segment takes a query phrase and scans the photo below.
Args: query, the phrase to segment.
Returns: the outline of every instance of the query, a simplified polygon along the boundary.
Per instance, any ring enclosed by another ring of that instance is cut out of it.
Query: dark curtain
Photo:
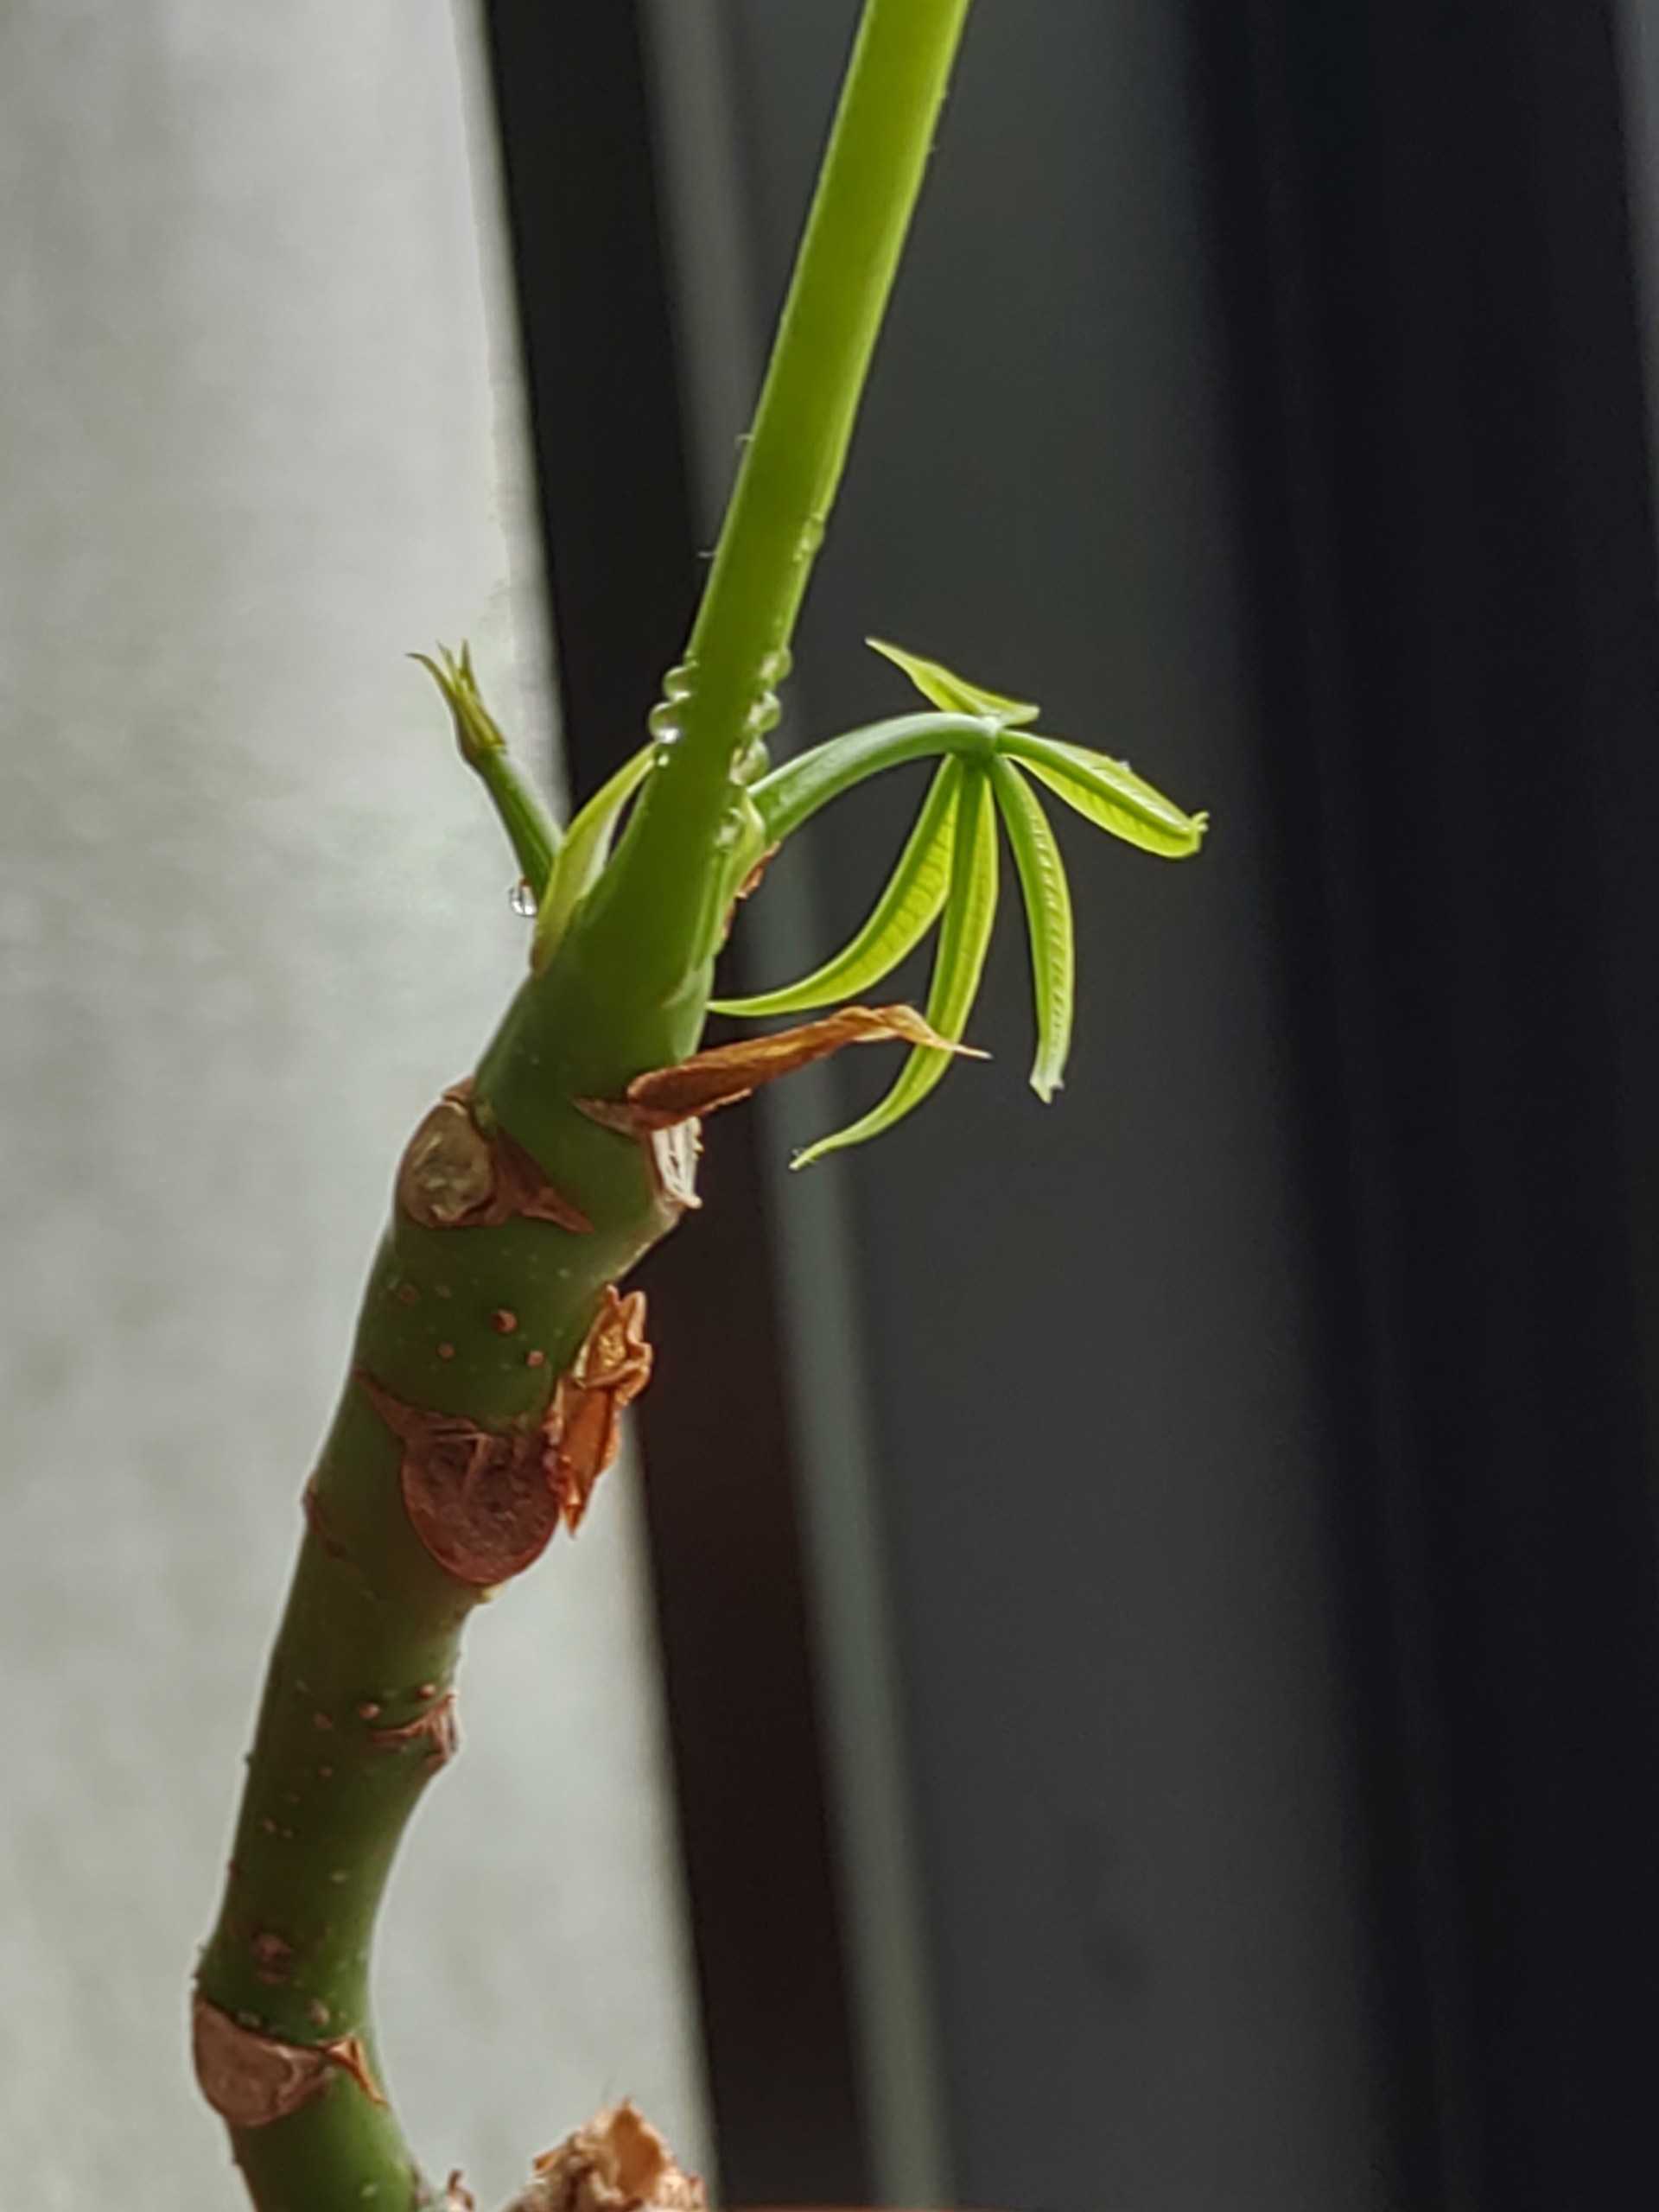
[[[1193,16],[1205,73],[1213,262],[1224,295],[1260,740],[1287,830],[1281,883],[1299,949],[1300,1048],[1327,1300],[1330,1383],[1364,1408],[1371,1449],[1346,1510],[1357,1667],[1368,1689],[1394,1994],[1409,2202],[1547,2209],[1647,2201],[1659,2188],[1648,2101],[1659,2039],[1646,1994],[1659,1967],[1659,1671],[1649,1387],[1654,1338],[1652,964],[1659,945],[1659,881],[1652,863],[1659,689],[1650,487],[1615,24],[1604,6],[1371,4],[1329,9],[1259,0]]]

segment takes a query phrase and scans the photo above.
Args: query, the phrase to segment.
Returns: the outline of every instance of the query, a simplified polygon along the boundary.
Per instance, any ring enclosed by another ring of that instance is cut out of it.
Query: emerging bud
[[[486,755],[505,752],[505,737],[484,705],[471,664],[469,647],[464,642],[458,658],[440,645],[436,659],[420,652],[410,656],[429,671],[442,694],[454,719],[458,745],[464,761],[477,769]]]

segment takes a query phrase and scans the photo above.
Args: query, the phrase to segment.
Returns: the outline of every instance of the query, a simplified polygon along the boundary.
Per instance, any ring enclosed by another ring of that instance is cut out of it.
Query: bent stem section
[[[372,1936],[391,1861],[420,1792],[454,1748],[454,1680],[461,1630],[474,1607],[576,1519],[615,1442],[617,1413],[649,1369],[638,1306],[613,1286],[674,1223],[687,1198],[683,1165],[660,1135],[604,1128],[576,1102],[622,1098],[633,1077],[695,1052],[728,906],[764,834],[760,815],[734,775],[776,709],[770,702],[834,492],[969,0],[869,0],[755,425],[669,716],[658,717],[657,759],[616,856],[558,924],[470,1082],[435,1105],[404,1154],[392,1221],[371,1272],[343,1401],[306,1494],[307,1529],[265,1688],[220,1916],[200,1961],[195,2020],[199,2078],[223,2118],[257,2212],[400,2212],[435,2201],[386,2101],[368,2002]],[[534,889],[557,872],[556,839],[506,773],[464,664],[440,664],[466,756],[490,785]]]
[[[454,1672],[462,1627],[474,1607],[576,1519],[614,1441],[615,1406],[641,1378],[637,1318],[609,1287],[678,1216],[645,1147],[603,1131],[569,1102],[614,1080],[614,1060],[565,1048],[549,1090],[512,1059],[492,1085],[439,1102],[405,1153],[394,1217],[372,1273],[343,1402],[305,1495],[307,1532],[270,1670],[219,1921],[200,1964],[198,2049],[206,2089],[231,2126],[234,2152],[260,2212],[346,2212],[371,2193],[401,2209],[426,2201],[411,2155],[385,2103],[370,2017],[368,1980],[372,1925],[400,1836],[422,1789],[454,1748]],[[320,2069],[289,2054],[322,2052]]]

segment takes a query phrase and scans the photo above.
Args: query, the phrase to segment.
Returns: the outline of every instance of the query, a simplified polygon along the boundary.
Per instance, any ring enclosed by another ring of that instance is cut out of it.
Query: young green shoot
[[[998,885],[995,824],[1000,818],[1020,887],[1031,957],[1037,1044],[1029,1081],[1046,1104],[1062,1084],[1074,1019],[1075,953],[1071,894],[1060,849],[1031,778],[1091,823],[1128,843],[1167,858],[1188,857],[1201,848],[1208,816],[1185,812],[1121,761],[1030,729],[1041,709],[986,690],[937,663],[874,639],[868,642],[903,671],[938,713],[878,724],[828,741],[756,783],[751,794],[775,845],[830,799],[886,768],[937,755],[941,760],[913,829],[871,913],[845,949],[797,983],[743,998],[714,1001],[715,1010],[745,1018],[820,1008],[874,988],[896,969],[938,920],[941,925],[926,1014],[942,1037],[959,1041],[972,1012],[995,917]],[[796,1157],[797,1167],[890,1130],[927,1096],[946,1072],[950,1055],[929,1046],[915,1046],[887,1096],[856,1122],[816,1141]]]

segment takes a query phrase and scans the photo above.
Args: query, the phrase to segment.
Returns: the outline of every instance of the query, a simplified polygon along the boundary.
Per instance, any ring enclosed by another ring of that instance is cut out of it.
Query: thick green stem
[[[537,1440],[554,1378],[569,1367],[603,1293],[676,1217],[653,1185],[642,1154],[576,1113],[565,1103],[525,1114],[518,1125],[594,1225],[587,1234],[522,1217],[495,1226],[423,1227],[400,1205],[371,1275],[346,1395],[307,1491],[307,1532],[269,1675],[220,1917],[200,1966],[200,1994],[232,2021],[289,2044],[313,2047],[359,2036],[378,2080],[367,1997],[371,1933],[397,1842],[419,1794],[452,1747],[454,1674],[462,1626],[486,1590],[442,1566],[413,1527],[399,1471],[409,1448],[387,1421],[387,1405],[452,1416],[492,1436]],[[365,2199],[403,2209],[421,2201],[414,2161],[390,2113],[345,2072],[289,2118],[232,2130],[236,2154],[260,2212],[355,2212]],[[505,1486],[498,1502],[504,1515],[522,1502]]]
[[[733,771],[761,730],[831,500],[969,0],[869,0],[754,429],[690,643],[672,731],[658,721],[659,760],[618,854],[540,969],[523,984],[480,1065],[470,1099],[435,1108],[406,1153],[394,1216],[368,1285],[346,1394],[307,1493],[308,1528],[268,1676],[221,1913],[199,1967],[198,2060],[259,2212],[403,2212],[431,2198],[381,2091],[368,1999],[371,1936],[391,1864],[421,1789],[453,1748],[452,1683],[462,1626],[489,1581],[520,1568],[545,1539],[565,1376],[614,1284],[678,1217],[648,1147],[595,1123],[578,1102],[619,1096],[631,1076],[696,1049],[727,903],[761,819]],[[505,787],[527,874],[540,873],[553,835],[517,805],[517,785]],[[480,772],[500,765],[466,713],[457,719]],[[464,664],[443,671],[458,693],[471,686]]]
[[[776,687],[787,676],[789,644],[844,464],[860,401],[970,0],[868,0],[756,415],[686,653],[660,713],[661,760],[588,918],[603,959],[666,1000],[709,988],[705,969],[718,943],[731,877],[720,861],[728,854],[738,874],[761,834],[733,776],[777,719]]]

